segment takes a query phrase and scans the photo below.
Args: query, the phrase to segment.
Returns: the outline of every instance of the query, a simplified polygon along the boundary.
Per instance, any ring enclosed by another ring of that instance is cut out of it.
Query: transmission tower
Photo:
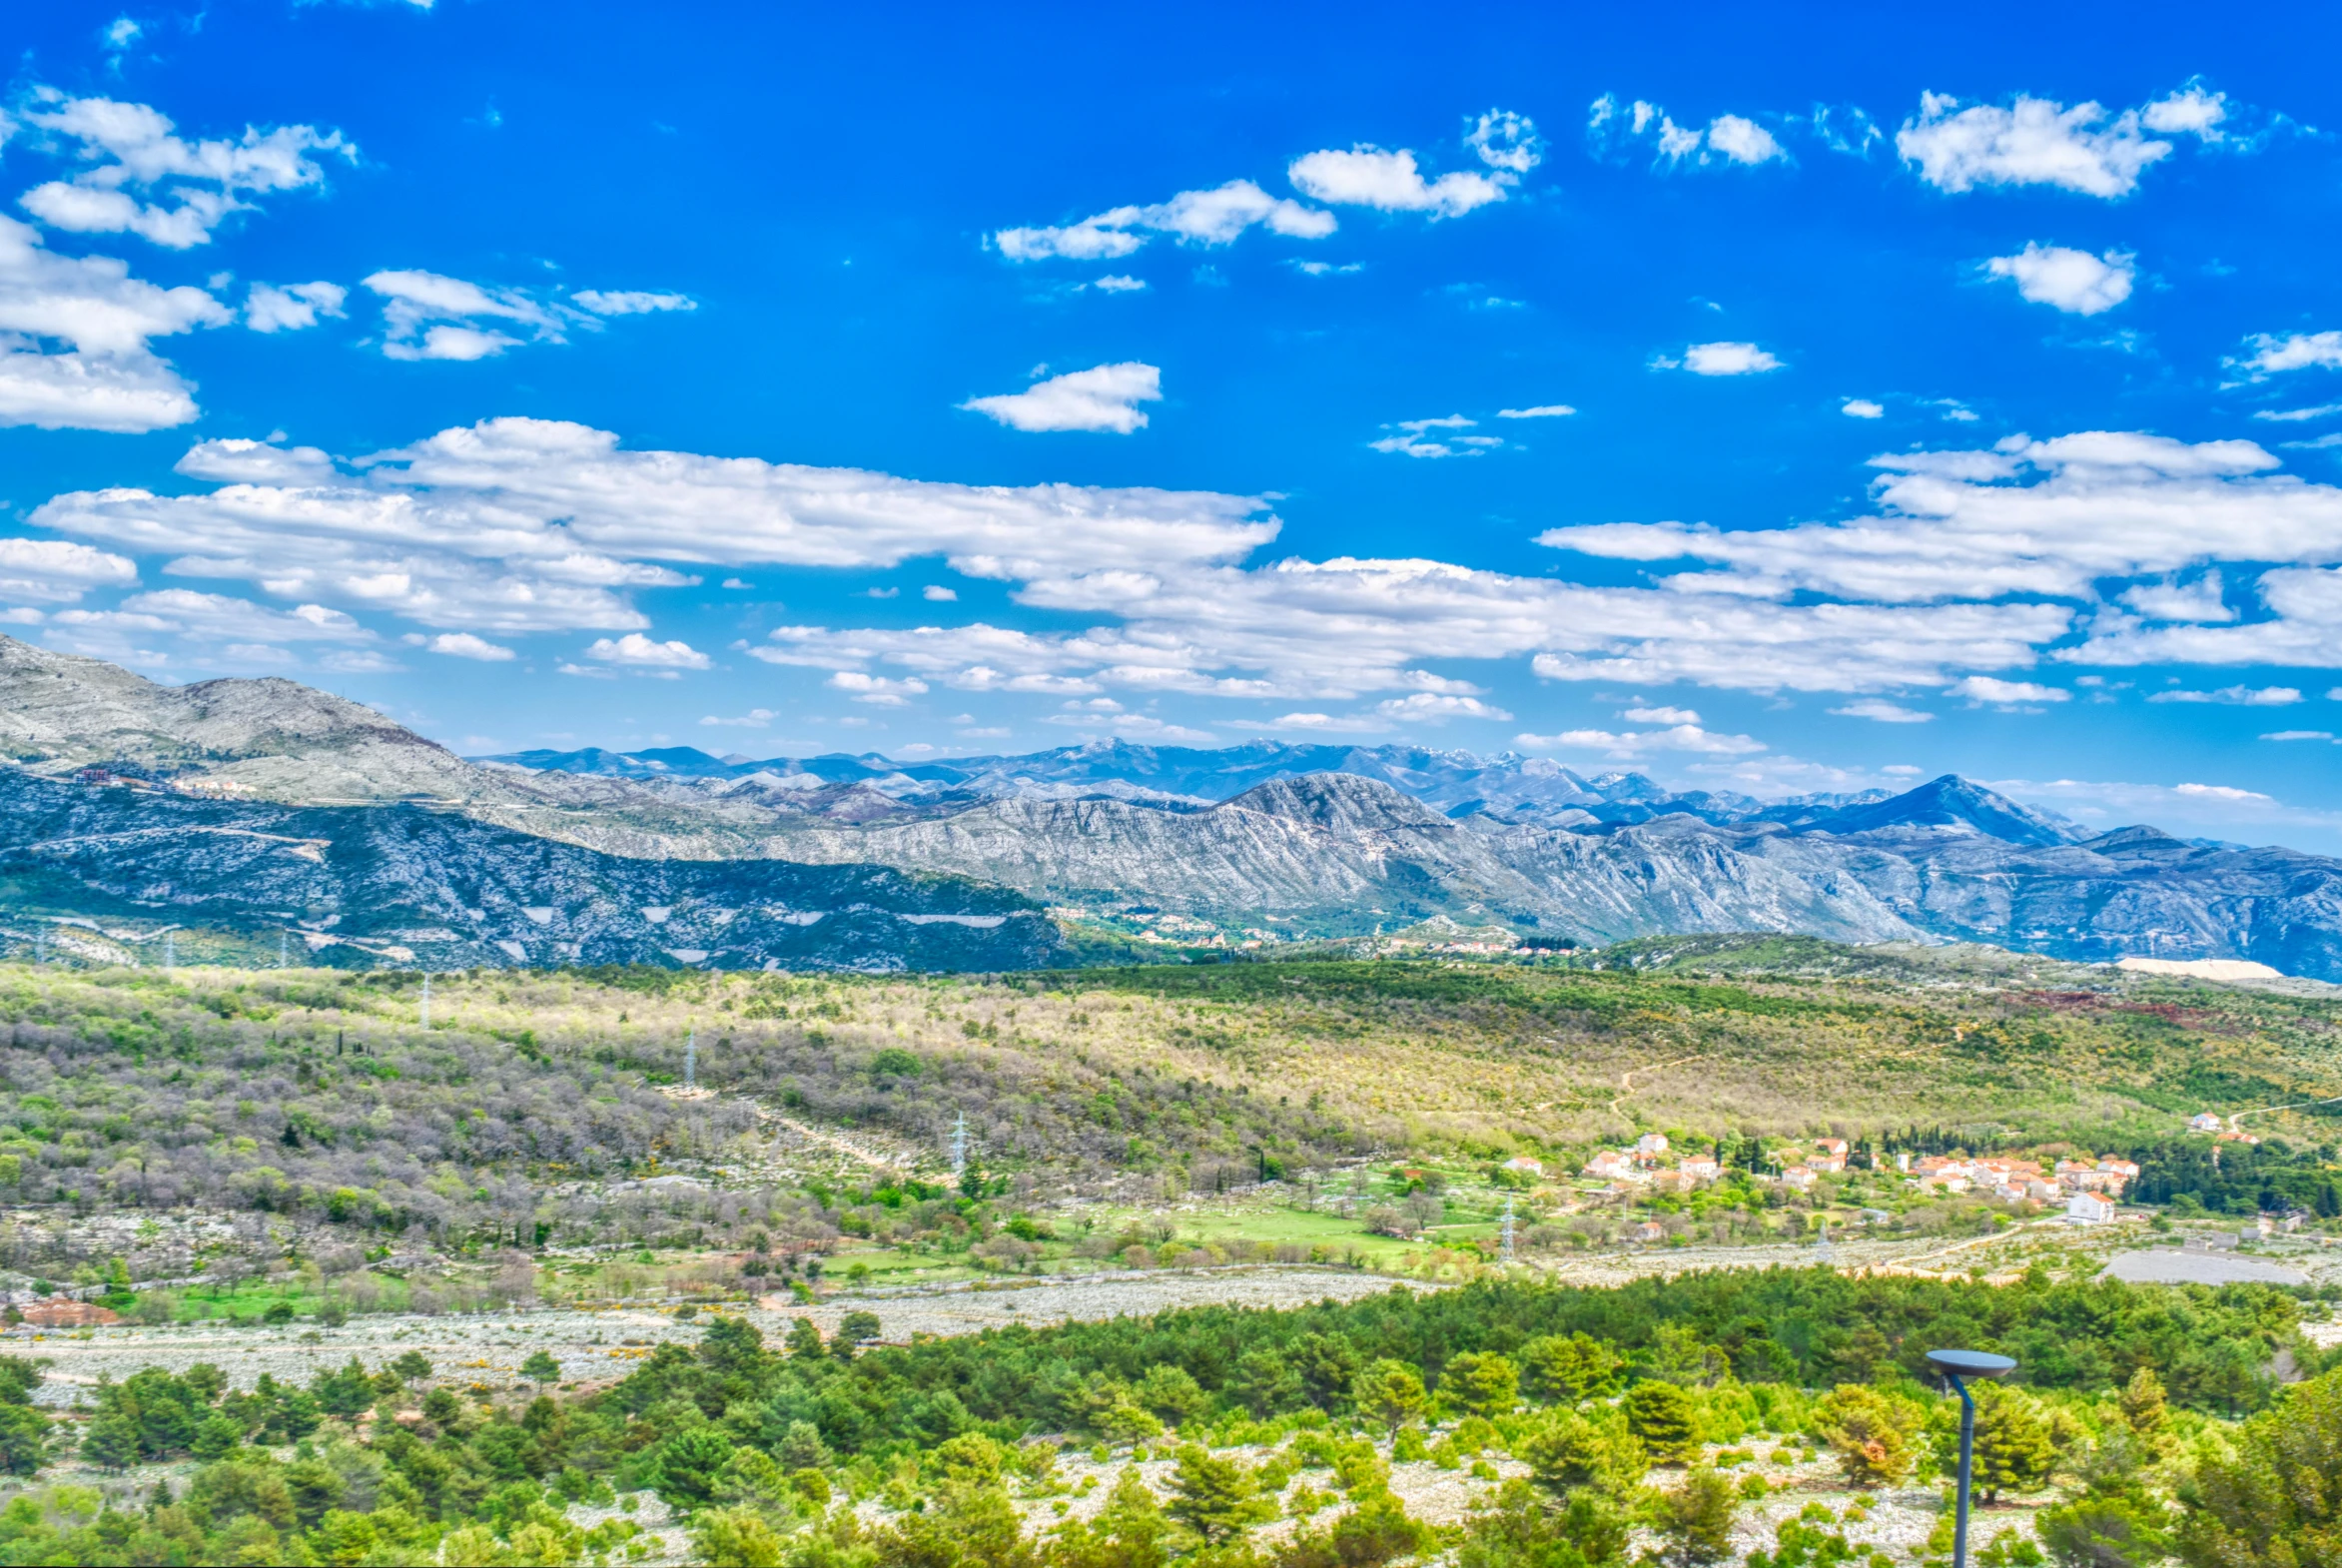
[[[281,929],[280,936],[280,951],[278,967],[282,969],[289,967],[289,933]]]
[[[953,1175],[955,1185],[963,1178],[966,1165],[967,1136],[964,1112],[956,1117],[951,1146]]]
[[[1815,1252],[1818,1260],[1824,1263],[1830,1263],[1834,1257],[1834,1250],[1829,1238],[1827,1216],[1820,1220]]]
[[[430,1027],[430,972],[426,970],[422,972],[419,1012],[419,1027],[426,1030]]]
[[[172,934],[166,932],[164,951],[164,968],[167,974],[175,969],[175,941]]]
[[[688,1090],[695,1087],[696,1031],[695,1024],[690,1030],[687,1039],[686,1055],[684,1067],[684,1087]]]
[[[1504,1262],[1511,1263],[1515,1257],[1515,1232],[1514,1199],[1508,1194],[1503,1214],[1501,1226],[1501,1255]]]
[[[36,926],[36,965],[45,967],[46,957],[46,931],[45,926]]]

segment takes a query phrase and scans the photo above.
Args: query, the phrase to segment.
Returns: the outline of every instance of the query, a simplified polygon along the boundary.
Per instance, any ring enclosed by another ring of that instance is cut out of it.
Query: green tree
[[[731,1457],[733,1445],[720,1431],[707,1426],[670,1435],[654,1450],[647,1473],[655,1490],[673,1506],[686,1509],[700,1506],[711,1498],[716,1477]]]
[[[2175,1541],[2177,1556],[2192,1568],[2333,1568],[2342,1562],[2342,1371],[2334,1371],[2294,1386],[2270,1409],[2250,1418],[2236,1435],[2234,1458],[2203,1463]]]
[[[780,1568],[784,1557],[784,1540],[765,1518],[749,1507],[708,1508],[696,1516],[691,1534],[695,1559],[714,1568]]]
[[[1396,1359],[1384,1358],[1374,1361],[1357,1374],[1350,1393],[1354,1405],[1361,1414],[1392,1431],[1421,1414],[1427,1402],[1421,1375],[1414,1367]]]
[[[2171,1548],[2170,1533],[2161,1503],[2125,1496],[2088,1495],[2062,1505],[2045,1509],[2034,1518],[2035,1535],[2058,1568],[2140,1568],[2166,1560]]]
[[[1136,1467],[1123,1468],[1099,1513],[1089,1521],[1070,1521],[1057,1532],[1046,1547],[1046,1559],[1052,1568],[1162,1568],[1169,1561],[1171,1525],[1151,1488],[1146,1485]]]
[[[1859,1384],[1842,1384],[1815,1407],[1811,1428],[1836,1452],[1850,1486],[1870,1488],[1900,1483],[1910,1472],[1913,1464],[1912,1440],[1920,1424],[1915,1411],[1875,1389]]]
[[[1732,1554],[1732,1528],[1739,1500],[1731,1481],[1707,1465],[1694,1466],[1677,1487],[1660,1492],[1653,1502],[1652,1521],[1663,1542],[1655,1558],[1665,1568],[1709,1568],[1727,1560]]]
[[[540,1384],[557,1380],[561,1374],[558,1361],[546,1350],[539,1348],[525,1358],[518,1369],[520,1375]]]
[[[223,1413],[216,1412],[207,1416],[199,1426],[190,1447],[194,1457],[207,1461],[219,1460],[231,1454],[243,1441],[243,1428],[232,1418]]]
[[[1158,1361],[1133,1391],[1137,1402],[1171,1425],[1182,1425],[1206,1414],[1210,1407],[1210,1398],[1185,1369]]]
[[[1514,1363],[1506,1356],[1491,1352],[1466,1352],[1450,1359],[1441,1373],[1440,1392],[1443,1398],[1468,1412],[1493,1419],[1511,1413],[1518,1401],[1519,1377]]]
[[[793,1325],[784,1342],[789,1354],[811,1358],[822,1355],[825,1348],[819,1329],[812,1319],[800,1316],[794,1320]]]
[[[389,1363],[389,1368],[405,1382],[412,1383],[428,1377],[433,1370],[432,1363],[418,1351],[410,1349],[403,1352]]]
[[[1573,1404],[1614,1391],[1623,1361],[1607,1343],[1593,1338],[1581,1330],[1567,1335],[1546,1335],[1530,1340],[1519,1352],[1525,1385],[1533,1397]]]
[[[1648,1381],[1635,1384],[1624,1400],[1629,1429],[1658,1463],[1680,1462],[1688,1458],[1698,1444],[1698,1406],[1692,1395],[1672,1382]]]
[[[1376,1488],[1362,1497],[1353,1497],[1353,1506],[1323,1529],[1302,1529],[1273,1557],[1274,1568],[1376,1568],[1401,1558],[1419,1556],[1434,1540],[1433,1532],[1407,1514],[1401,1501],[1386,1488]]]
[[[1641,1481],[1650,1464],[1643,1447],[1616,1410],[1602,1410],[1594,1418],[1570,1410],[1553,1414],[1515,1443],[1515,1452],[1531,1469],[1538,1485],[1558,1494],[1588,1490],[1623,1498]]]
[[[1980,1382],[1970,1389],[1977,1404],[1974,1440],[1973,1479],[1985,1503],[1996,1503],[2004,1490],[2031,1491],[2046,1484],[2057,1464],[2057,1452],[2048,1426],[2033,1399],[2021,1391],[1991,1382]]]
[[[1507,1482],[1467,1520],[1456,1554],[1457,1568],[1612,1568],[1625,1560],[1630,1523],[1614,1500],[1590,1489],[1577,1491],[1561,1502],[1552,1501],[1522,1479]]]
[[[108,1470],[121,1471],[138,1462],[141,1454],[137,1427],[129,1417],[118,1412],[104,1414],[92,1421],[80,1444],[81,1456]]]
[[[52,1429],[50,1420],[26,1404],[0,1403],[0,1473],[21,1476],[33,1475],[47,1458]]]
[[[1217,1545],[1238,1535],[1248,1526],[1275,1516],[1274,1500],[1259,1496],[1255,1478],[1241,1463],[1214,1455],[1197,1444],[1185,1444],[1178,1449],[1172,1482],[1173,1496],[1164,1511],[1174,1521],[1186,1527],[1208,1545]]]

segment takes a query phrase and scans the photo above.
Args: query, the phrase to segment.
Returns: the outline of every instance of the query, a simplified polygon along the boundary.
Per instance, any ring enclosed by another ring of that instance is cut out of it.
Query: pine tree
[[[92,1462],[112,1471],[121,1471],[138,1462],[140,1455],[137,1429],[128,1417],[119,1413],[108,1413],[92,1422],[80,1446],[81,1455]]]
[[[1427,1401],[1421,1377],[1415,1368],[1397,1360],[1385,1358],[1376,1361],[1359,1373],[1352,1389],[1352,1399],[1359,1412],[1392,1432],[1421,1413]]]
[[[1636,1384],[1624,1401],[1630,1430],[1655,1459],[1663,1463],[1682,1461],[1698,1446],[1697,1402],[1685,1389],[1669,1382],[1649,1381]]]
[[[1655,1523],[1664,1543],[1656,1557],[1665,1568],[1708,1568],[1728,1560],[1732,1553],[1732,1530],[1738,1499],[1731,1481],[1704,1464],[1691,1470],[1679,1487],[1658,1494]]]
[[[2017,1390],[1984,1382],[1971,1389],[1977,1405],[1974,1441],[1974,1480],[1986,1504],[1997,1503],[2002,1490],[2032,1491],[2045,1484],[2056,1466],[2057,1455],[2048,1426],[2029,1397]]]

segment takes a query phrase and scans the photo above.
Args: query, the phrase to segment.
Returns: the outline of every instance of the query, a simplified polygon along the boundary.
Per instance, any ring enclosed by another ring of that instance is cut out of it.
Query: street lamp
[[[1957,1480],[1955,1535],[1952,1568],[1967,1568],[1966,1544],[1970,1494],[1975,1405],[1966,1385],[1966,1378],[1998,1379],[2013,1369],[2016,1363],[2012,1358],[1986,1352],[1951,1349],[1930,1350],[1926,1358],[1948,1380],[1962,1402]]]

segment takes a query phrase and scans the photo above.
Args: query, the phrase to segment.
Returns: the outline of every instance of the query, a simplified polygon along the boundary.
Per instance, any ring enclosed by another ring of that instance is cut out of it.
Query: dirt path
[[[1700,1053],[1661,1063],[1647,1065],[1623,1072],[1620,1079],[1620,1094],[1611,1101],[1610,1108],[1613,1114],[1624,1118],[1623,1101],[1634,1092],[1633,1080],[1637,1074],[1653,1073],[1707,1059],[1708,1054]]]

